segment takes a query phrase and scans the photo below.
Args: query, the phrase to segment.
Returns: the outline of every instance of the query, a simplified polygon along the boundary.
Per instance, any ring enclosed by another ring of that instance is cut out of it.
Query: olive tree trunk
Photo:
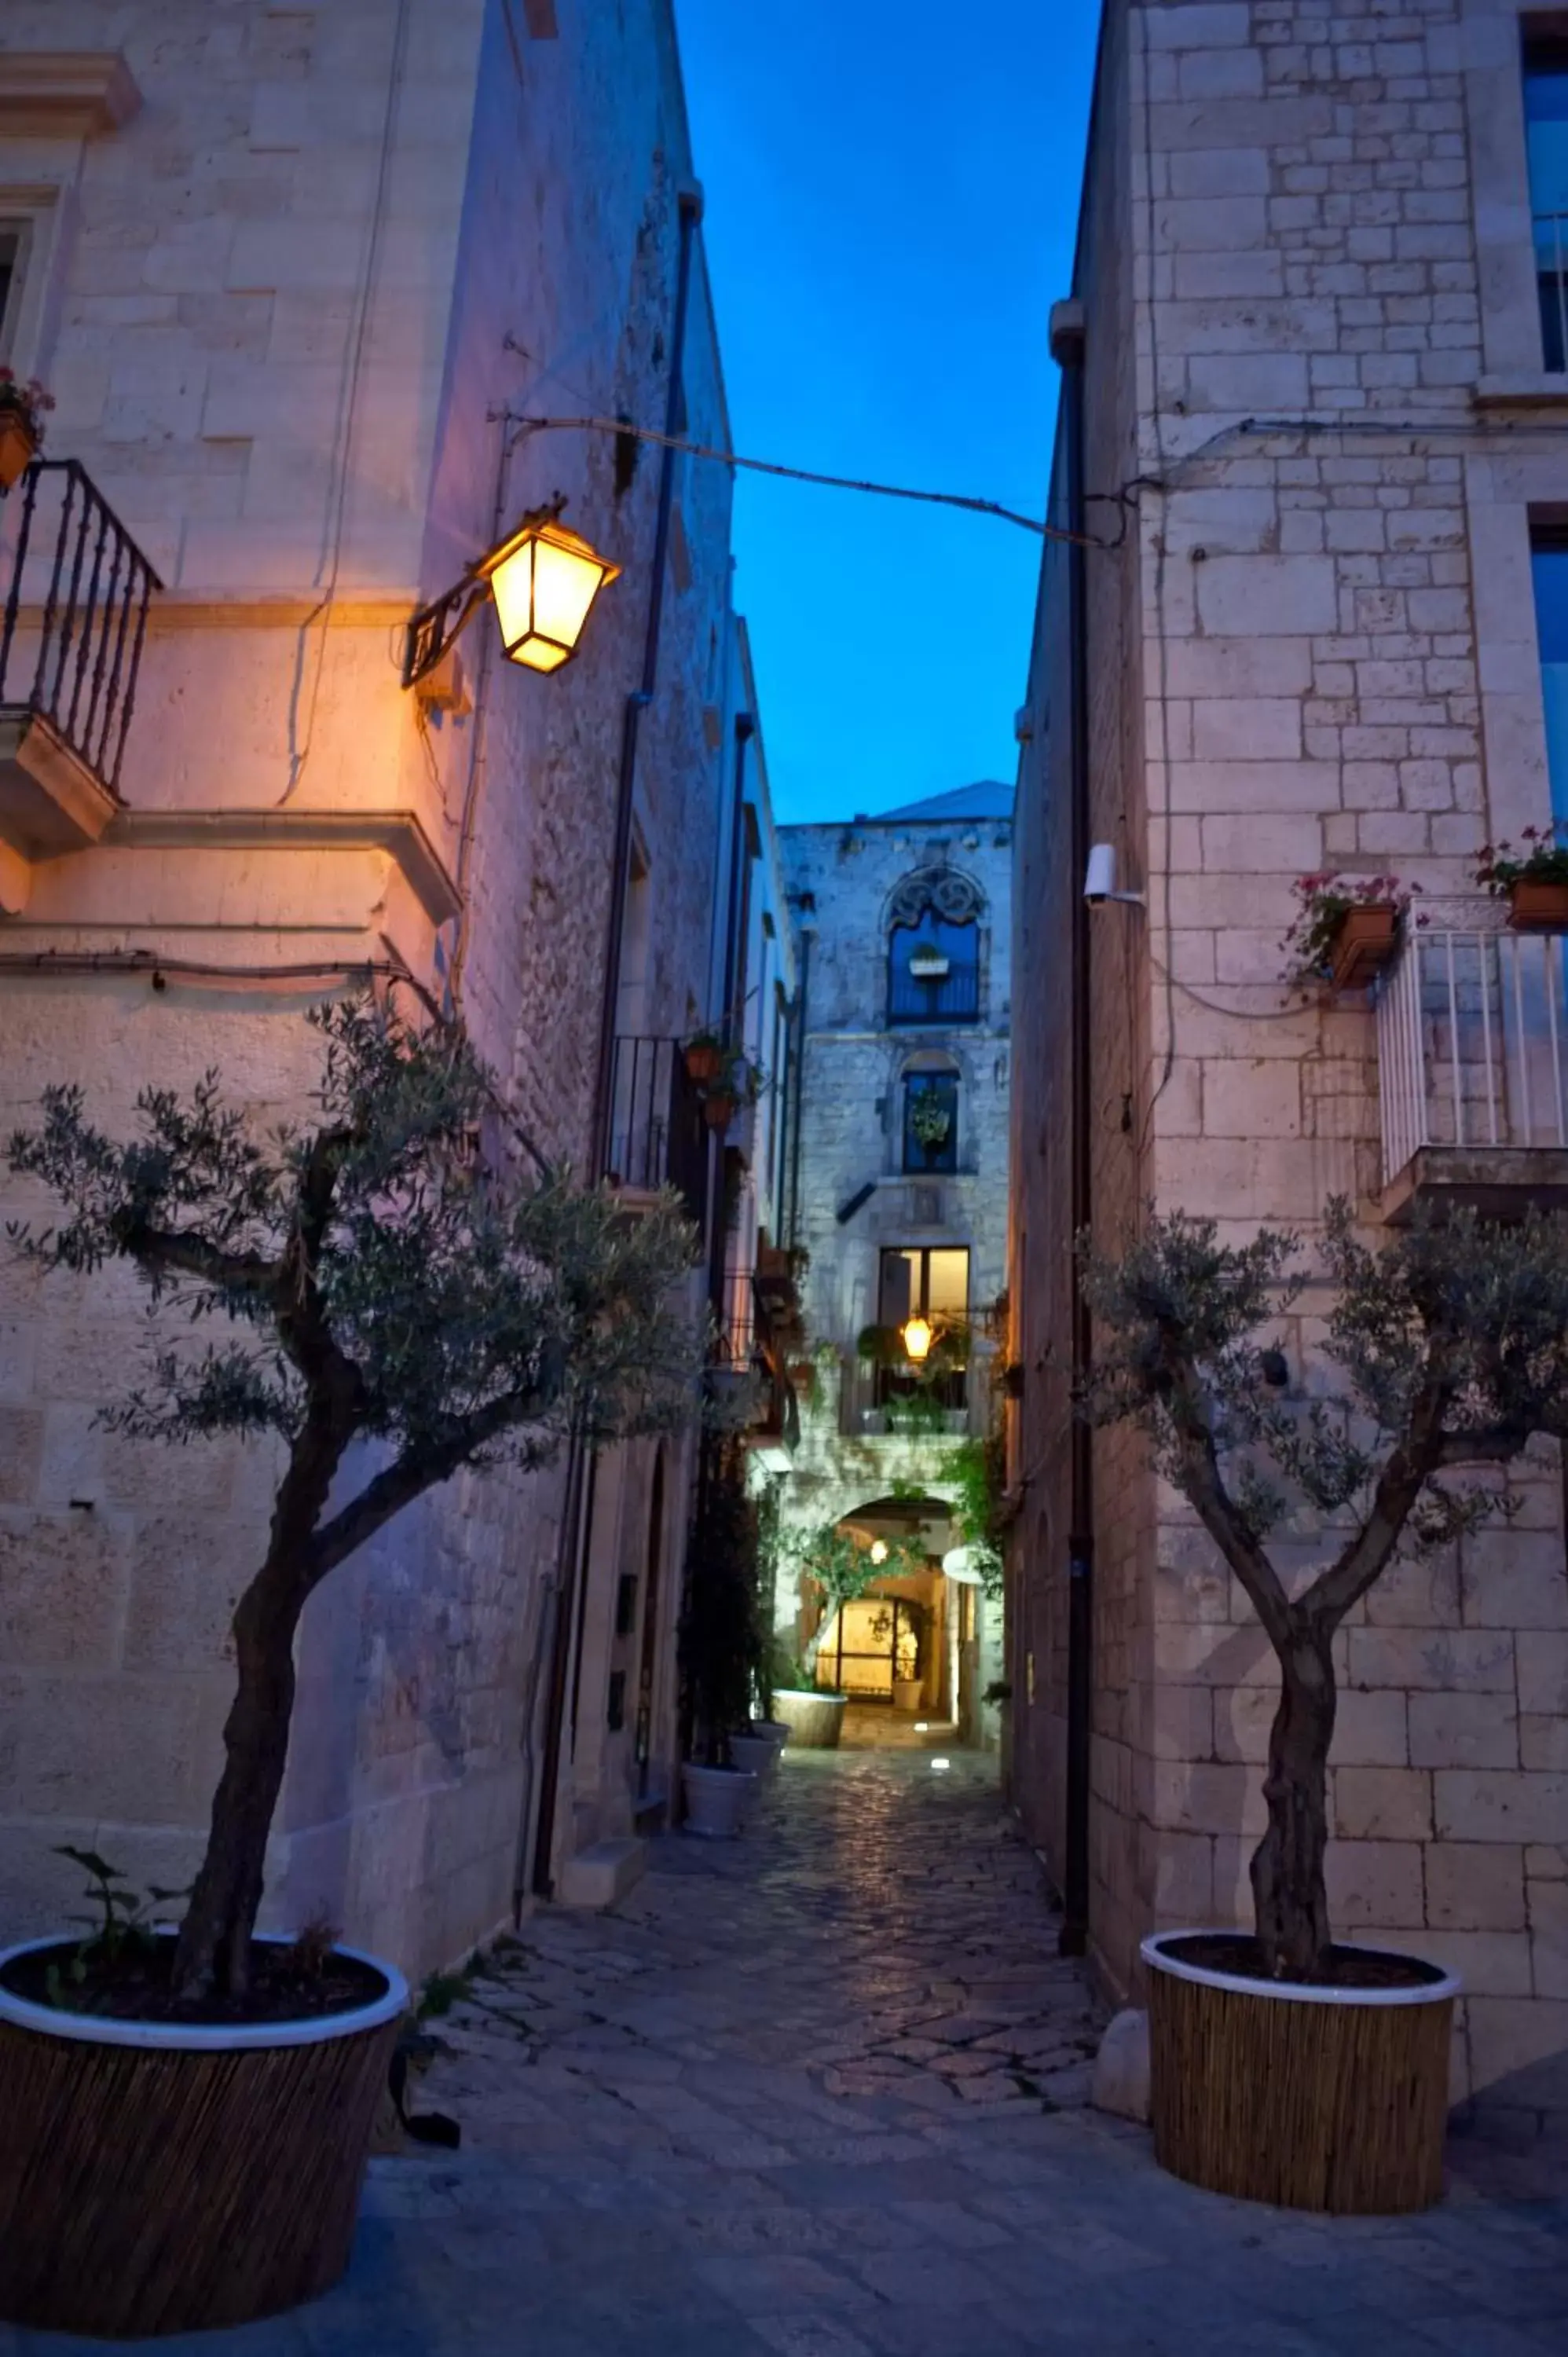
[[[1282,1675],[1281,1699],[1271,1730],[1264,1792],[1269,1825],[1250,1864],[1257,1935],[1266,1973],[1280,1979],[1316,1979],[1327,1969],[1331,1940],[1325,1874],[1327,1846],[1326,1766],[1335,1727],[1337,1698],[1330,1635],[1305,1616],[1293,1613],[1288,1639],[1277,1648]]]

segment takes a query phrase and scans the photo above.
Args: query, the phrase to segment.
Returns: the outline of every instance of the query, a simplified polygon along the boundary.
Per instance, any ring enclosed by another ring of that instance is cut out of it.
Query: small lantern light
[[[885,1541],[879,1538],[873,1542],[870,1550],[870,1558],[873,1564],[879,1566],[886,1562],[888,1555],[888,1547]]]
[[[918,1365],[923,1363],[929,1353],[934,1339],[934,1330],[926,1318],[918,1315],[911,1318],[902,1329],[902,1340],[908,1359]]]
[[[599,555],[590,544],[552,518],[532,519],[478,567],[479,577],[489,582],[494,598],[504,651],[509,660],[544,673],[559,669],[573,654],[599,589],[622,569]]]
[[[564,666],[575,651],[599,590],[622,571],[559,521],[560,501],[527,515],[508,540],[473,565],[457,584],[411,619],[405,632],[403,684],[411,688],[435,673],[463,630],[482,606],[493,599],[505,654],[517,664],[548,674]]]

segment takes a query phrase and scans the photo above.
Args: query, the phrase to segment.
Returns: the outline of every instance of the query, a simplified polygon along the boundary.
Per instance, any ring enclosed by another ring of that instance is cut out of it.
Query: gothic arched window
[[[888,941],[888,1022],[890,1026],[941,1025],[976,1021],[980,1013],[979,918],[983,902],[970,879],[949,869],[910,877],[893,897]]]

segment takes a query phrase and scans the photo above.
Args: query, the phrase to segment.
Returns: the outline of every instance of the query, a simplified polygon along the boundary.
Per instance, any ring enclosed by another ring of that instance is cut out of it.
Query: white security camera
[[[1144,901],[1143,893],[1122,891],[1116,888],[1116,853],[1113,845],[1103,843],[1093,845],[1090,853],[1083,887],[1084,899],[1090,907],[1098,907],[1109,901],[1143,907]]]

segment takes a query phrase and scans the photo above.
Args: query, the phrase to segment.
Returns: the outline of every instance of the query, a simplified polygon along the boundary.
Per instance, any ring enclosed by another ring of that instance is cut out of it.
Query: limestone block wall
[[[314,1065],[303,1006],[346,962],[399,958],[459,1004],[540,1156],[584,1164],[603,983],[622,700],[639,675],[658,470],[646,455],[627,482],[602,438],[517,439],[500,411],[663,414],[678,191],[692,171],[669,8],[655,0],[536,38],[496,5],[21,5],[0,34],[7,47],[124,48],[143,105],[120,131],[83,142],[0,141],[0,185],[60,178],[34,365],[59,393],[50,447],[82,457],[166,576],[124,775],[126,838],[35,868],[30,902],[0,922],[0,1126],[27,1118],[47,1080],[73,1077],[118,1127],[141,1081],[183,1082],[212,1061],[263,1117],[301,1107]],[[0,1935],[57,1919],[64,1895],[50,1842],[91,1840],[144,1880],[186,1879],[227,1702],[225,1612],[263,1530],[270,1467],[244,1451],[128,1452],[92,1431],[92,1412],[130,1363],[134,1297],[116,1280],[47,1295],[0,1268],[8,1350],[0,1377]],[[398,1523],[315,1598],[300,1640],[300,1707],[267,1905],[277,1921],[318,1908],[417,1971],[462,1953],[509,1911],[537,1799],[542,1651],[557,1570],[560,1472],[464,1477]],[[642,1020],[652,1033],[684,1030],[705,999],[721,780],[714,743],[731,692],[727,475],[712,467],[682,472],[657,699],[645,717],[634,816],[651,894]],[[572,667],[545,682],[500,663],[486,616],[462,640],[458,709],[427,711],[398,684],[401,624],[527,507],[560,487],[571,517],[626,567]],[[699,253],[684,377],[693,432],[720,446],[727,436],[714,322]],[[22,962],[85,952],[170,961],[167,990],[106,974],[40,981]],[[396,813],[420,828],[441,890],[415,891],[396,848],[352,823],[361,813]],[[261,814],[242,849],[195,823],[147,848],[136,822],[209,810]],[[671,1568],[660,1608],[672,1623],[686,1476],[677,1458],[665,1489]],[[601,1717],[607,1664],[586,1661],[582,1690]],[[231,980],[175,972],[175,958],[238,971]],[[41,1208],[7,1186],[7,1213]],[[673,1742],[666,1679],[660,1741]]]
[[[1211,1213],[1238,1237],[1268,1222],[1312,1232],[1329,1194],[1347,1194],[1376,1233],[1383,1181],[1373,1011],[1291,998],[1280,952],[1295,875],[1326,867],[1420,883],[1438,923],[1475,921],[1475,850],[1550,813],[1528,563],[1530,522],[1564,492],[1527,264],[1498,260],[1527,222],[1516,8],[1434,0],[1389,12],[1299,0],[1112,9],[1085,220],[1121,208],[1121,253],[1098,235],[1084,247],[1090,370],[1137,369],[1122,447],[1099,446],[1089,489],[1132,499],[1138,575],[1132,653],[1103,611],[1090,615],[1091,699],[1121,706],[1128,768],[1118,840],[1125,870],[1148,895],[1148,923],[1129,940],[1127,1010],[1103,996],[1096,946],[1096,1059],[1132,1071],[1132,1125],[1097,1104],[1097,1228],[1108,1235],[1130,1198]],[[1466,1975],[1455,2090],[1534,2111],[1566,2100],[1568,1819],[1557,1657],[1568,1629],[1560,1488],[1530,1484],[1521,1525],[1387,1581],[1342,1634],[1331,1878],[1340,1927],[1453,1962]],[[1160,1497],[1151,1533],[1105,1442],[1096,1448],[1100,1550],[1128,1564],[1129,1628],[1144,1631],[1147,1685],[1101,1627],[1096,1799],[1122,1825],[1097,1868],[1096,1949],[1113,1980],[1133,1977],[1135,1933],[1155,1921],[1244,1920],[1271,1685],[1267,1645],[1178,1502]],[[1296,1381],[1316,1385],[1321,1297],[1284,1341]],[[1090,555],[1090,581],[1120,560]]]

